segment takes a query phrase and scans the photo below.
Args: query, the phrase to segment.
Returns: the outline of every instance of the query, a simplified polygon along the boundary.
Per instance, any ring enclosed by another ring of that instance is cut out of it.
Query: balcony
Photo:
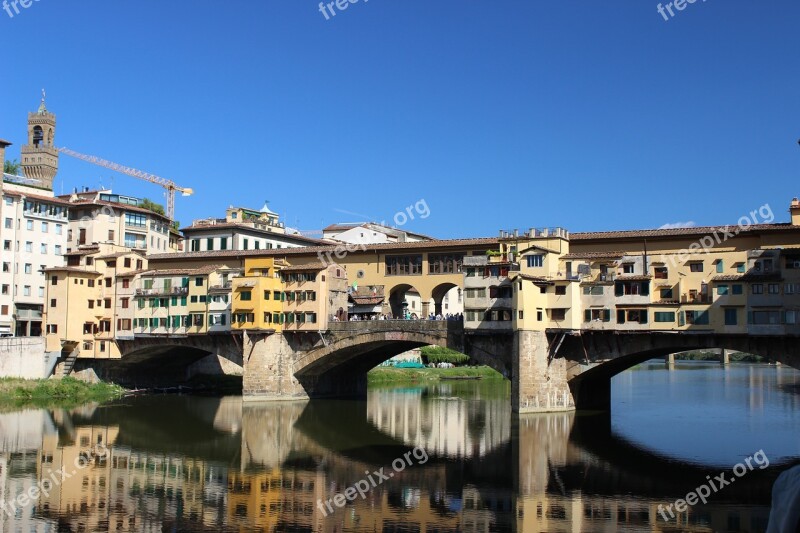
[[[694,294],[696,295],[688,294],[682,294],[680,302],[686,304],[710,304],[712,300],[710,294]]]
[[[184,296],[188,294],[188,287],[170,287],[172,288],[160,287],[162,288],[136,289],[135,294],[137,296]]]

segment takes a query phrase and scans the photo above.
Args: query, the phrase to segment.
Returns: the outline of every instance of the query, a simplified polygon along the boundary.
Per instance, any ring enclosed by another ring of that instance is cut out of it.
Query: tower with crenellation
[[[54,178],[58,170],[58,152],[54,143],[56,120],[55,115],[47,110],[45,103],[45,94],[43,89],[41,102],[37,111],[28,115],[28,143],[21,148],[21,166],[26,177],[32,179],[39,180],[41,187],[52,191]]]

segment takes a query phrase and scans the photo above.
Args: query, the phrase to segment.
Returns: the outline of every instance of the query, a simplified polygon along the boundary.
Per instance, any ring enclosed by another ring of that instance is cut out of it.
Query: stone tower
[[[26,177],[40,181],[40,186],[50,191],[53,187],[53,181],[58,169],[58,153],[54,144],[56,121],[55,115],[47,111],[45,104],[45,93],[43,89],[41,103],[37,112],[28,114],[28,143],[21,148],[21,166]]]

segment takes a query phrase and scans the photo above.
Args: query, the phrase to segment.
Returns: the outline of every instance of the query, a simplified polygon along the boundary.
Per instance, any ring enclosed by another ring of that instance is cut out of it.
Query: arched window
[[[33,145],[35,146],[39,146],[42,142],[44,138],[43,131],[41,127],[36,125],[33,129]]]

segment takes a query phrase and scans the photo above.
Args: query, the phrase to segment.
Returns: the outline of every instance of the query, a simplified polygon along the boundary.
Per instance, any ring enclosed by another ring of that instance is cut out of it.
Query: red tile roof
[[[722,236],[726,230],[735,234],[771,231],[789,231],[794,230],[800,232],[800,227],[787,223],[777,224],[756,224],[740,229],[735,223],[727,226],[713,226],[682,228],[633,230],[598,232],[586,232],[570,233],[570,241],[578,242],[585,241],[611,239],[650,238],[659,238],[714,235],[715,231]]]

